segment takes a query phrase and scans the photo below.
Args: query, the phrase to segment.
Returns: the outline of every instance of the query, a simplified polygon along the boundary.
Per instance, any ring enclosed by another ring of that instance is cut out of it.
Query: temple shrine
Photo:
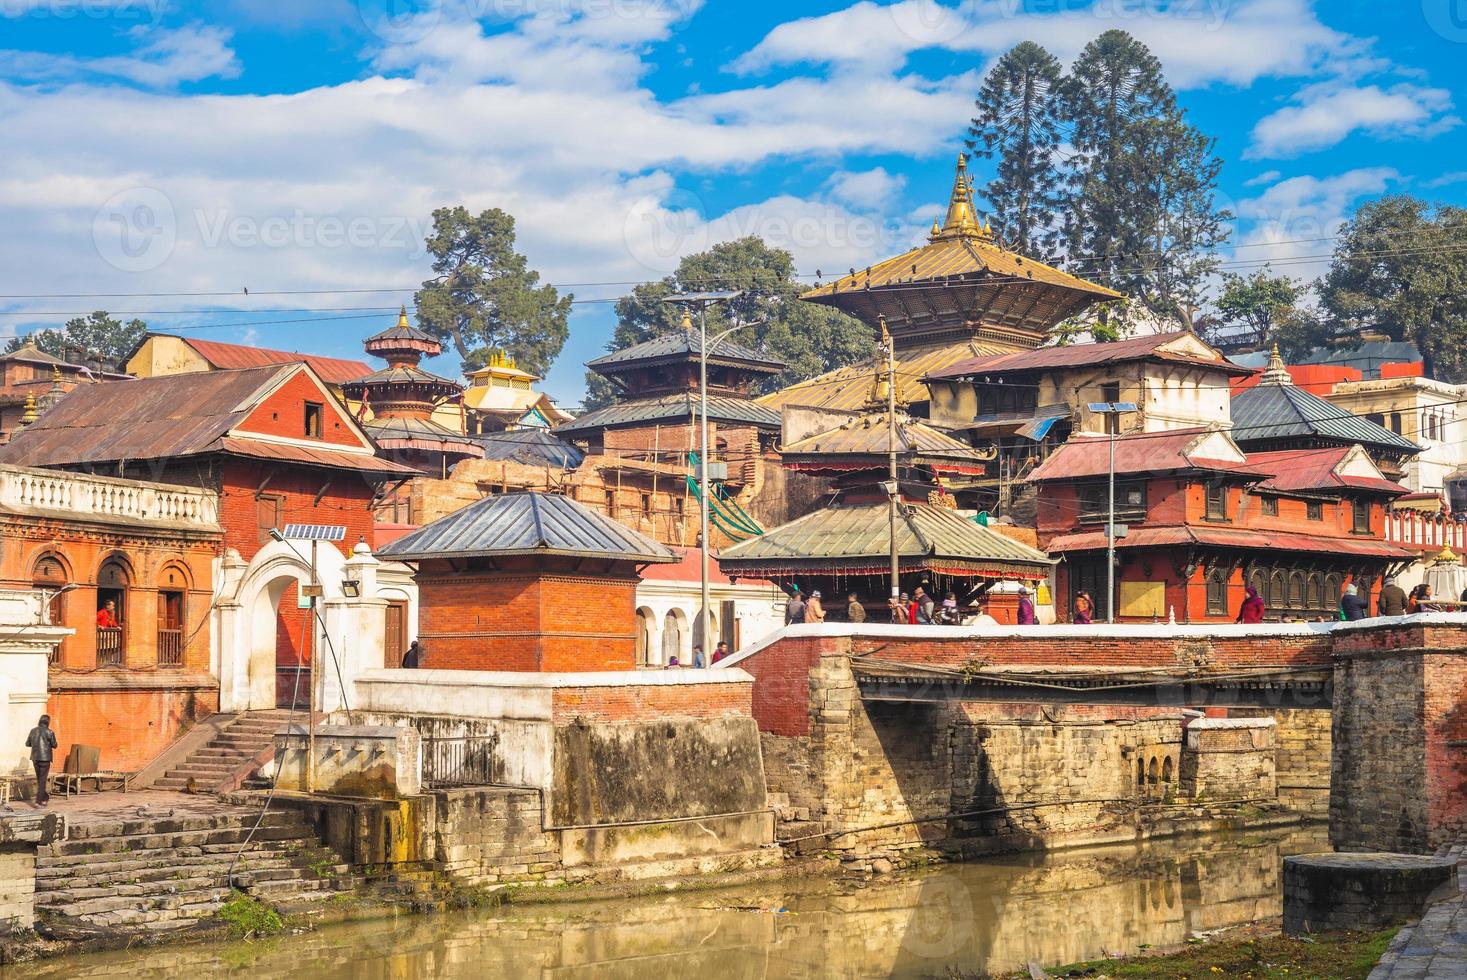
[[[946,219],[934,224],[927,243],[902,254],[848,274],[804,293],[801,299],[834,307],[878,330],[883,319],[895,343],[897,376],[915,413],[923,415],[928,396],[921,378],[966,359],[1038,348],[1053,327],[1096,303],[1120,298],[1120,294],[1004,248],[974,209],[972,182],[960,152]],[[795,406],[858,411],[866,395],[863,380],[872,370],[871,361],[842,368],[762,397],[760,402],[774,408]]]
[[[456,431],[434,417],[437,410],[462,398],[463,387],[456,382],[422,370],[419,365],[422,358],[436,356],[442,352],[442,344],[431,335],[411,325],[404,306],[396,325],[365,340],[365,351],[387,361],[387,367],[341,385],[344,397],[360,403],[357,414],[368,434],[383,453],[422,472],[441,477],[459,460],[483,456],[482,447],[461,431]]]

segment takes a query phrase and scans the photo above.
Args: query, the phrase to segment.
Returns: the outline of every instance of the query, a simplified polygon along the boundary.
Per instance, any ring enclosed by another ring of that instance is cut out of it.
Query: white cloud
[[[1088,6],[1041,5],[1041,11],[1028,11],[1016,0],[973,0],[950,6],[929,0],[904,0],[886,5],[864,0],[829,14],[786,22],[771,30],[754,49],[733,62],[736,71],[755,72],[777,65],[830,62],[850,71],[887,72],[899,67],[912,52],[934,48],[996,56],[1024,40],[1036,40],[1064,62],[1071,62],[1100,32],[1113,27],[1125,29],[1147,45],[1165,66],[1169,80],[1179,88],[1201,87],[1218,82],[1243,86],[1265,76],[1295,77],[1362,66],[1368,44],[1322,25],[1307,0],[1214,0],[1166,5],[1149,0],[1097,0]]]
[[[1268,170],[1244,182],[1244,186],[1251,187],[1272,183],[1278,180],[1282,175],[1279,170]]]
[[[1239,218],[1249,222],[1249,232],[1240,238],[1232,261],[1254,264],[1230,270],[1245,274],[1267,261],[1275,272],[1312,280],[1327,269],[1336,234],[1355,204],[1363,198],[1379,195],[1401,179],[1397,171],[1388,167],[1359,168],[1329,177],[1299,176],[1278,181],[1257,197],[1238,202],[1235,209]]]
[[[65,83],[96,77],[119,79],[152,88],[165,88],[213,77],[233,78],[239,74],[240,66],[229,44],[231,32],[212,26],[191,25],[169,30],[138,27],[127,33],[139,43],[128,55],[87,58],[28,51],[0,50],[0,77],[26,82]]]
[[[1457,125],[1461,121],[1448,113],[1453,105],[1448,91],[1403,83],[1384,89],[1377,85],[1353,86],[1328,85],[1312,86],[1295,95],[1296,104],[1284,107],[1259,120],[1252,132],[1252,142],[1244,154],[1250,158],[1287,157],[1332,146],[1359,130],[1380,138],[1428,137]]]
[[[862,211],[885,210],[902,194],[906,184],[905,176],[891,174],[884,168],[878,167],[871,170],[856,172],[842,170],[834,173],[827,180],[825,186],[830,197],[836,201]]]

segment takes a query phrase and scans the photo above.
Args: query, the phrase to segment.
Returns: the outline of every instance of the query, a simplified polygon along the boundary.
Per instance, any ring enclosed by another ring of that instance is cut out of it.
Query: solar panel
[[[343,541],[347,530],[345,526],[331,525],[297,524],[286,524],[282,531],[283,537],[289,539],[336,542]]]

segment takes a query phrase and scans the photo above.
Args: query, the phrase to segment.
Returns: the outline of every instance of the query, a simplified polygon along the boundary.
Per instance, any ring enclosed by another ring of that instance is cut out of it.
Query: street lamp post
[[[1099,402],[1087,404],[1091,412],[1106,417],[1109,441],[1108,492],[1108,504],[1106,530],[1106,623],[1115,623],[1115,590],[1114,583],[1116,530],[1115,517],[1115,448],[1121,414],[1138,411],[1136,404],[1128,402]]]
[[[741,295],[743,291],[716,291],[710,292],[679,294],[664,298],[664,302],[696,305],[699,312],[699,324],[700,400],[699,404],[700,426],[699,480],[700,498],[700,568],[701,606],[698,616],[699,632],[703,646],[703,667],[710,668],[712,664],[712,652],[709,641],[710,591],[709,587],[710,551],[708,458],[709,454],[709,439],[707,397],[707,362],[709,346],[706,325],[706,313],[708,305],[718,302],[727,302]],[[739,325],[722,332],[714,341],[715,345],[743,325]]]

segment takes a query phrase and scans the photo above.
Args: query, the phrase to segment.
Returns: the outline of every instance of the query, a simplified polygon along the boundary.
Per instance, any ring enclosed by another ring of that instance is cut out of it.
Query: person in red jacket
[[[1241,606],[1236,622],[1250,624],[1262,623],[1264,614],[1264,603],[1253,586],[1245,587],[1246,596]]]
[[[97,613],[96,624],[98,628],[120,628],[120,624],[116,617],[116,604],[114,600],[109,599]]]

